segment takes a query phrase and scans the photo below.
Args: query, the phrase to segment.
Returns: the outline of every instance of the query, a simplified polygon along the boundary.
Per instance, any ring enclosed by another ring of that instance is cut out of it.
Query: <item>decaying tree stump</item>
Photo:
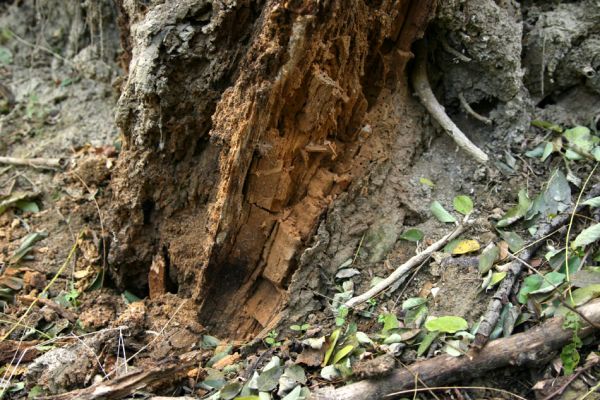
[[[351,180],[364,174],[371,158],[386,156],[369,149],[368,138],[374,133],[362,124],[366,112],[378,103],[390,109],[395,101],[409,98],[405,69],[413,42],[422,35],[435,6],[435,0],[368,1],[364,0],[229,1],[183,0],[147,4],[133,0],[121,0],[122,24],[129,71],[118,105],[117,118],[123,137],[123,148],[113,180],[114,204],[110,211],[112,238],[110,258],[117,284],[153,298],[168,290],[198,300],[200,320],[222,332],[238,336],[254,333],[273,322],[286,300],[286,291],[299,254],[315,230],[319,218],[333,198],[347,188]],[[399,135],[416,134],[398,131]]]

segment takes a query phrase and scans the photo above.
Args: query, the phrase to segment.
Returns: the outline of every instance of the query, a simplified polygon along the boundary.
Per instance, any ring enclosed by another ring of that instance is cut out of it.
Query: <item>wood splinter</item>
[[[429,83],[427,76],[427,64],[425,42],[420,40],[415,46],[416,59],[412,74],[412,83],[418,97],[423,105],[431,115],[452,138],[458,146],[464,150],[481,163],[486,163],[489,159],[486,153],[485,153],[470,141],[466,136],[449,117],[446,113],[443,106],[437,101]]]

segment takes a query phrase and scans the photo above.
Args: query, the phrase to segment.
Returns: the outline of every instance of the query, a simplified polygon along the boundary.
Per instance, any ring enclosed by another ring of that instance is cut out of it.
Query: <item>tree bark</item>
[[[110,223],[112,238],[110,260],[117,285],[154,298],[169,290],[198,300],[200,320],[222,333],[242,338],[272,324],[287,301],[287,290],[301,251],[315,232],[319,218],[336,196],[345,191],[352,180],[365,175],[370,161],[386,155],[368,149],[371,133],[362,120],[377,103],[394,108],[393,102],[411,101],[405,73],[412,43],[422,35],[435,6],[435,0],[369,1],[365,0],[229,1],[182,0],[145,5],[133,0],[121,0],[122,25],[129,70],[118,105],[117,118],[124,145],[112,183],[114,199]]]

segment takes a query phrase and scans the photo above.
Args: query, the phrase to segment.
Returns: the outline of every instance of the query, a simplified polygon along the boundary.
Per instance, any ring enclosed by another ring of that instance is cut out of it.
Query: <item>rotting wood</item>
[[[195,0],[179,0],[168,7],[153,3],[143,10],[136,2],[117,1],[124,9],[132,52],[130,70],[117,107],[117,120],[123,134],[123,148],[112,176],[113,201],[108,224],[114,241],[110,247],[109,259],[115,283],[120,287],[149,290],[149,268],[155,255],[161,253],[179,295],[198,301],[199,320],[224,335],[249,338],[276,321],[288,301],[288,284],[297,267],[298,255],[309,242],[321,216],[337,196],[347,190],[351,181],[365,176],[372,161],[386,155],[375,151],[375,140],[363,142],[362,126],[368,110],[387,100],[389,91],[407,92],[405,67],[413,41],[422,36],[436,4],[434,0],[391,2],[336,1],[328,2],[307,2],[308,8],[296,9],[292,2],[270,1],[250,6],[246,1],[227,6],[217,1],[200,9]],[[397,134],[419,136],[420,132],[398,130]],[[198,20],[204,21],[210,29],[199,27]],[[189,31],[183,38],[174,34]],[[369,137],[383,137],[377,131]]]
[[[63,168],[66,164],[66,159],[62,158],[26,158],[10,157],[0,156],[0,163],[3,164],[19,166],[29,166],[35,168],[55,169],[59,168]]]
[[[469,140],[467,136],[463,133],[449,117],[446,113],[443,106],[438,102],[432,90],[427,77],[427,61],[426,50],[424,40],[416,43],[415,64],[412,75],[412,83],[417,95],[424,106],[435,120],[439,123],[442,128],[455,142],[460,148],[464,150],[480,163],[486,163],[489,158],[485,153]]]
[[[414,387],[416,375],[424,385],[433,386],[448,384],[481,376],[488,371],[509,366],[520,367],[543,364],[553,357],[553,352],[559,350],[573,339],[573,330],[563,328],[563,317],[555,317],[528,331],[505,338],[492,341],[479,352],[473,350],[465,356],[455,357],[443,355],[415,363],[405,368],[395,370],[392,374],[379,379],[365,380],[335,389],[330,387],[317,390],[315,400],[363,400],[393,398],[392,394],[402,390]],[[597,299],[577,309],[587,318],[596,323],[600,322],[600,299]],[[579,337],[586,337],[596,330],[582,321],[583,327],[579,333]]]
[[[549,222],[541,223],[532,240],[519,254],[519,259],[512,261],[509,265],[507,274],[500,284],[494,295],[490,301],[481,321],[475,340],[473,344],[475,348],[481,349],[485,345],[499,318],[503,305],[506,304],[515,284],[523,268],[522,261],[527,262],[544,243],[542,239],[552,233],[562,227],[566,229],[565,225],[570,219],[573,208],[573,206],[562,214],[554,218]],[[600,195],[600,184],[596,184],[590,190],[587,195],[588,199]],[[584,206],[580,204],[576,211],[581,210]]]
[[[351,308],[367,301],[388,288],[390,286],[407,273],[413,268],[425,261],[432,253],[441,249],[445,244],[454,239],[464,232],[469,225],[465,217],[465,221],[454,229],[452,232],[446,235],[439,240],[428,247],[420,253],[412,257],[406,262],[397,268],[386,278],[381,281],[366,292],[358,296],[353,297],[344,303],[344,306]]]

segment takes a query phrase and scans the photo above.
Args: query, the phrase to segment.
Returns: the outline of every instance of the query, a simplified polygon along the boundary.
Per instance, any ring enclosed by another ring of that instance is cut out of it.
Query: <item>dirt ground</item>
[[[110,377],[154,368],[170,358],[196,352],[195,365],[172,373],[170,380],[148,385],[137,395],[208,396],[214,393],[206,378],[244,382],[276,355],[289,364],[298,361],[305,365],[311,390],[331,383],[319,374],[320,356],[299,350],[301,340],[329,335],[335,328],[335,295],[346,292],[361,293],[453,227],[431,217],[430,203],[437,200],[451,211],[453,197],[466,194],[474,201],[474,225],[462,238],[478,240],[482,247],[502,240],[494,225],[517,200],[519,190],[526,187],[531,197],[541,191],[555,169],[566,165],[560,156],[543,161],[524,155],[548,139],[549,131],[530,126],[531,120],[543,120],[568,128],[578,125],[600,130],[600,5],[597,1],[442,1],[428,33],[431,84],[452,119],[491,159],[487,165],[478,164],[443,134],[415,98],[400,105],[397,100],[411,97],[409,92],[381,94],[381,101],[368,112],[363,124],[371,164],[363,168],[367,172],[328,206],[287,287],[288,304],[276,326],[268,326],[255,338],[228,338],[200,323],[194,302],[170,293],[155,299],[139,299],[146,291],[119,290],[107,268],[112,236],[105,223],[112,199],[110,180],[122,143],[113,117],[124,72],[120,69],[116,15],[109,1],[87,2],[86,8],[52,7],[52,1],[26,1],[0,4],[0,153],[9,157],[60,159],[60,167],[0,166],[0,197],[13,200],[0,215],[0,335],[0,390],[5,398],[36,398],[84,388]],[[348,319],[369,335],[381,329],[376,316],[390,312],[404,316],[403,301],[415,297],[428,298],[429,316],[462,316],[472,327],[483,314],[493,291],[483,290],[476,256],[453,257],[441,252],[406,280]],[[551,365],[536,371],[498,371],[470,384],[504,389],[535,399],[534,383],[555,373]],[[594,163],[569,163],[572,176],[585,181]],[[589,390],[589,382],[580,378],[561,398],[576,398]],[[424,239],[416,243],[399,238],[410,227],[423,231]],[[412,363],[417,357],[414,345],[395,355],[401,363]],[[465,111],[461,98],[494,123],[489,125]],[[351,261],[351,277],[335,278],[342,266]],[[535,318],[516,328],[520,332],[540,322]],[[485,398],[510,398],[505,394],[485,392]],[[34,297],[45,299],[28,309]],[[387,156],[373,157],[379,147]],[[597,171],[589,184],[599,183]],[[440,345],[425,355],[442,351]],[[297,331],[290,326],[309,324]],[[452,392],[443,398],[459,398]]]

